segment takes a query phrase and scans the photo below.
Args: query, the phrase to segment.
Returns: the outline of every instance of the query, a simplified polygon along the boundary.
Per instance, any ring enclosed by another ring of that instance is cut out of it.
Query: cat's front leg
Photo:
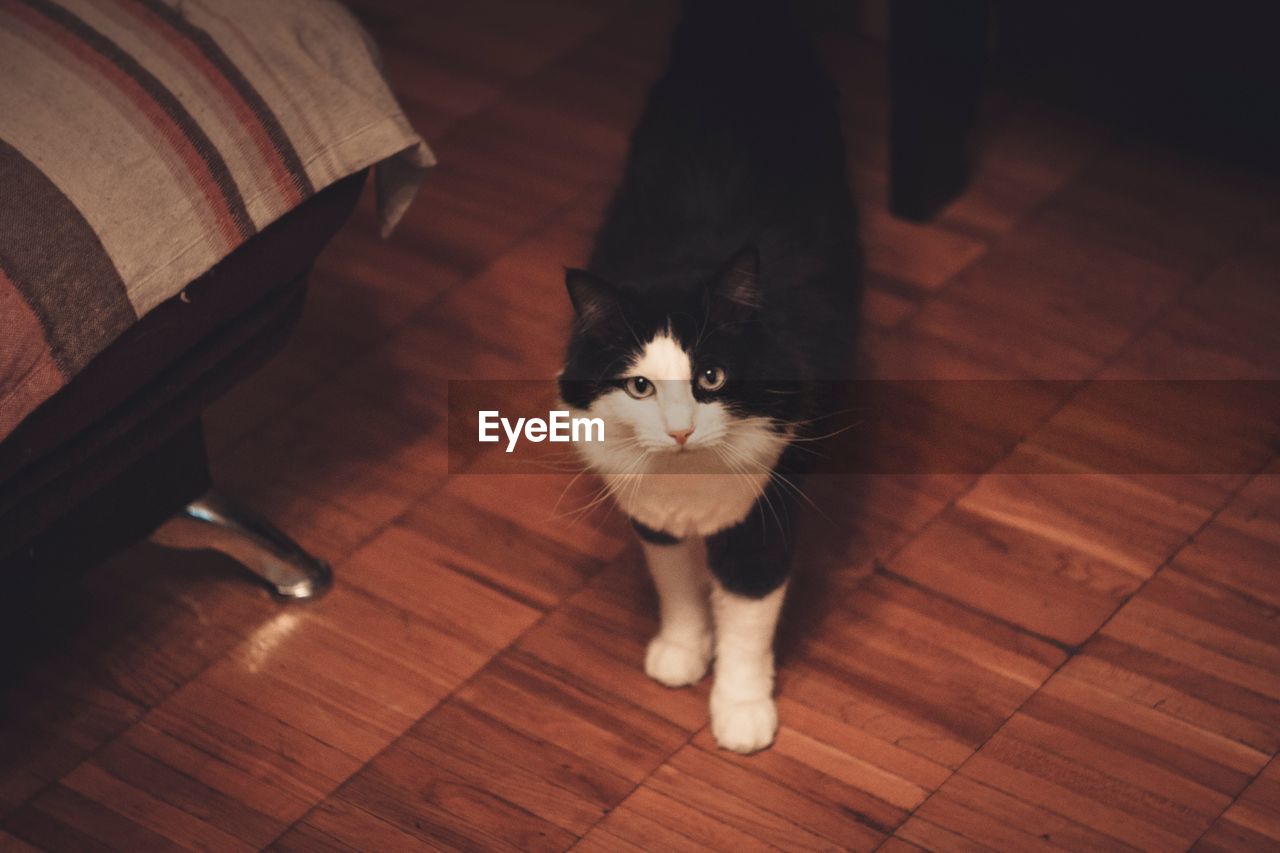
[[[753,513],[739,525],[708,538],[709,565],[715,580],[711,598],[715,627],[715,679],[710,698],[711,731],[720,747],[740,753],[751,753],[771,745],[779,723],[774,698],[774,637],[785,594],[790,559],[789,532],[780,521],[773,527],[762,513]]]
[[[770,746],[779,724],[773,696],[774,682],[773,638],[785,591],[785,584],[759,599],[730,593],[717,582],[711,596],[716,634],[716,673],[710,699],[711,731],[720,747],[741,753],[750,753]]]
[[[635,524],[644,549],[647,564],[658,594],[660,609],[660,630],[650,642],[646,653],[645,672],[653,679],[669,687],[687,686],[699,681],[708,670],[712,649],[711,625],[707,608],[710,577],[707,567],[705,542],[700,538],[675,539]]]

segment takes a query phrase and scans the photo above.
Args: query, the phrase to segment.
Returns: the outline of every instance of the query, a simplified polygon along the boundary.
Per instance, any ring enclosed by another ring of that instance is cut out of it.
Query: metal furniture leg
[[[332,570],[327,563],[309,554],[264,518],[226,498],[215,490],[211,490],[191,503],[152,534],[151,541],[162,546],[181,549],[212,549],[232,557],[267,583],[279,597],[297,600],[314,599],[324,594],[333,582]]]

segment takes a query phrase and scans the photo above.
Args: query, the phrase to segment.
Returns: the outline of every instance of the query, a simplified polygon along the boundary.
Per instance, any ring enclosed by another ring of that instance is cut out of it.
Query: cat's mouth
[[[705,439],[697,441],[689,440],[682,443],[671,439],[665,440],[650,438],[637,443],[645,452],[662,455],[693,455],[709,449],[719,443],[718,439]]]
[[[657,453],[667,455],[675,455],[685,453],[693,453],[705,448],[704,444],[692,445],[687,443],[682,445],[674,442],[668,442],[652,441],[642,445],[645,450],[652,453]]]
[[[690,439],[683,442],[672,440],[665,442],[658,443],[654,450],[672,455],[696,455],[711,452],[725,442],[723,436],[710,436],[696,440]]]

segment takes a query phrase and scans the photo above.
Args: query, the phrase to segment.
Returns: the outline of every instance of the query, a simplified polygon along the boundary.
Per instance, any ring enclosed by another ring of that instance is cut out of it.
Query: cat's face
[[[610,388],[604,389],[589,403],[589,412],[606,420],[606,436],[610,424],[638,447],[651,452],[694,453],[724,444],[733,435],[740,435],[750,426],[766,428],[766,424],[731,408],[731,401],[725,393],[728,383],[727,367],[712,360],[701,358],[665,327],[643,343],[619,371]]]
[[[749,249],[732,259],[720,273],[695,287],[647,288],[642,296],[581,271],[569,270],[566,279],[578,316],[560,383],[562,396],[571,407],[604,420],[607,447],[588,454],[595,467],[625,468],[644,458],[667,458],[691,468],[753,467],[774,462],[792,427],[793,390],[788,389],[786,356],[772,345],[759,315],[755,252]]]

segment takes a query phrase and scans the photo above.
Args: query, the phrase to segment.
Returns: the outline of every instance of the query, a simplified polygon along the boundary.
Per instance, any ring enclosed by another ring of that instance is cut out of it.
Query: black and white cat
[[[860,300],[853,205],[848,192],[836,93],[813,48],[784,5],[747,0],[692,0],[673,38],[668,68],[653,88],[633,138],[623,180],[606,215],[586,270],[567,270],[567,287],[577,315],[559,384],[563,400],[577,413],[604,419],[605,442],[578,444],[579,455],[600,475],[639,535],[660,600],[661,628],[649,645],[644,670],[669,687],[693,684],[716,662],[710,709],[713,733],[720,746],[746,754],[770,745],[778,725],[773,693],[773,637],[787,582],[802,446],[830,405],[828,380],[847,377]]]

